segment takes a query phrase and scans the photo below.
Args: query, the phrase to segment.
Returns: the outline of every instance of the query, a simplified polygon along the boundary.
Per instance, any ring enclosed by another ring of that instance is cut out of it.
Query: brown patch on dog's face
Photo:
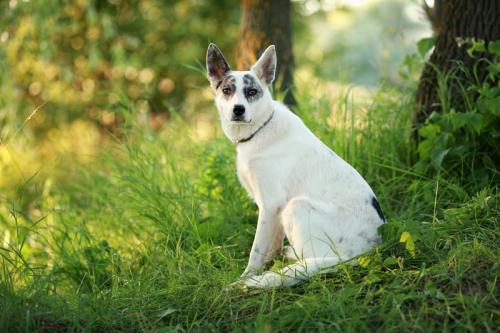
[[[219,86],[221,91],[224,98],[229,99],[236,93],[236,80],[234,76],[230,75],[228,75],[220,82]]]

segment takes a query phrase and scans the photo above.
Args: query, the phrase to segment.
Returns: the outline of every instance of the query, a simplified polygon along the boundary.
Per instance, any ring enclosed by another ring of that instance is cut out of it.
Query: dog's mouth
[[[251,121],[252,120],[247,120],[242,116],[235,116],[231,118],[231,122],[240,123],[250,123]]]

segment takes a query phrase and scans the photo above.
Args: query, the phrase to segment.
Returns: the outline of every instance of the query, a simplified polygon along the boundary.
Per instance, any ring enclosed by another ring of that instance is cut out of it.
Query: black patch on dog
[[[229,99],[236,91],[235,79],[233,75],[228,75],[222,80],[216,89],[218,89],[218,87],[221,87],[221,91],[224,98]],[[230,92],[231,93],[225,95],[224,90],[229,88]]]
[[[377,213],[381,220],[385,222],[386,221],[385,217],[377,200],[375,197],[373,197],[371,203],[374,208],[377,212]]]
[[[259,84],[252,75],[246,74],[243,77],[243,81],[244,85],[243,90],[245,96],[249,103],[255,102],[256,101],[263,96],[263,91],[260,85]],[[252,92],[253,90],[254,94],[252,96]]]

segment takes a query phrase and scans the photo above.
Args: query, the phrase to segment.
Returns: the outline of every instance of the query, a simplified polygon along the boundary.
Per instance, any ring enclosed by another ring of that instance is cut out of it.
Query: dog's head
[[[274,81],[276,66],[276,53],[274,45],[269,46],[249,71],[232,71],[222,53],[215,44],[210,44],[207,51],[206,61],[207,67],[207,75],[211,85],[215,92],[215,96],[216,104],[223,122],[235,124],[252,124],[261,122],[269,116],[270,109],[268,104],[273,100],[267,87]]]

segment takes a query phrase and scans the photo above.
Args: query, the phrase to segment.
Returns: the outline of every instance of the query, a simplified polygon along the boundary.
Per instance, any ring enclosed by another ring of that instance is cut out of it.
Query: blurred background
[[[0,3],[0,67],[3,74],[0,79],[0,137],[6,140],[25,122],[22,130],[40,138],[50,135],[52,129],[80,120],[92,128],[112,130],[122,122],[113,111],[114,107],[126,98],[156,130],[174,113],[186,115],[211,111],[206,107],[212,104],[204,70],[205,51],[209,42],[214,42],[221,48],[230,62],[235,64],[240,38],[240,5],[235,1],[211,1],[193,0],[175,1],[141,0],[130,1],[118,0],[33,1],[25,0],[11,0]],[[416,41],[432,33],[419,2],[399,0],[295,0],[291,5],[292,45],[295,57],[295,79],[297,86],[312,81],[358,86],[367,91],[373,91],[379,84],[399,84],[398,69],[405,55],[415,51]]]

